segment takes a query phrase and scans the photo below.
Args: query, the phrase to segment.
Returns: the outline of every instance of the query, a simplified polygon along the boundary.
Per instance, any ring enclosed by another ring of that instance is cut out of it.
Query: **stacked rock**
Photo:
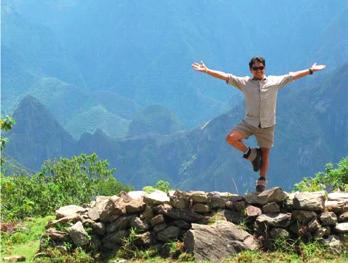
[[[83,207],[72,205],[59,208],[56,212],[56,220],[49,222],[43,235],[40,250],[45,250],[49,245],[66,250],[66,242],[70,243],[72,248],[79,246],[91,253],[111,254],[121,248],[132,232],[133,236],[132,241],[137,248],[142,249],[152,246],[161,249],[167,242],[179,240],[183,242],[186,250],[193,253],[197,260],[211,260],[215,261],[245,249],[271,248],[272,240],[279,238],[299,238],[308,241],[314,238],[319,238],[328,244],[337,252],[341,252],[343,248],[343,240],[348,231],[348,193],[334,193],[316,192],[312,193],[298,192],[288,194],[278,187],[259,193],[250,193],[243,196],[226,192],[183,191],[173,190],[166,193],[159,190],[149,193],[142,191],[121,192],[118,196],[97,196],[94,201]]]

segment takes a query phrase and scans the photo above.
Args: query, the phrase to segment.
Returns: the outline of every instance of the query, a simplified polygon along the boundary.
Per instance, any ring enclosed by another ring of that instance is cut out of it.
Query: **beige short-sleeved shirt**
[[[278,90],[294,80],[293,72],[289,72],[288,74],[277,76],[265,76],[263,80],[258,80],[248,76],[241,77],[228,73],[228,79],[226,83],[235,87],[242,91],[244,93],[245,101],[245,107],[246,107],[244,120],[251,125],[257,127],[266,128],[276,124],[276,106]]]

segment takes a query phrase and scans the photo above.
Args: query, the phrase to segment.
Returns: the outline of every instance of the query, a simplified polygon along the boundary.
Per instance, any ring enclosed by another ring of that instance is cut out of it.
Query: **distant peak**
[[[35,105],[44,107],[44,105],[35,97],[29,94],[28,94],[24,96],[20,102],[18,106],[19,107],[21,107],[23,105]]]

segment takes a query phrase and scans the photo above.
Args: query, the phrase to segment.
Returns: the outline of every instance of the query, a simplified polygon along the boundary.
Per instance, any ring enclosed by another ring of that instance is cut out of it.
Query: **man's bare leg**
[[[226,141],[234,147],[243,153],[243,158],[244,158],[250,161],[252,165],[255,172],[259,170],[260,169],[261,161],[261,153],[260,149],[247,147],[243,142],[242,139],[247,137],[247,133],[238,130],[234,130],[226,136]]]
[[[256,182],[256,191],[259,192],[265,191],[264,190],[266,186],[266,174],[269,164],[269,155],[270,149],[268,148],[261,147],[261,155],[262,161],[260,169],[260,176]]]
[[[266,173],[268,169],[269,165],[269,158],[270,148],[266,148],[262,147],[261,148],[262,164],[260,168],[260,176],[262,177],[266,177]]]
[[[248,149],[248,147],[243,143],[242,139],[246,137],[246,134],[240,131],[234,131],[230,133],[226,136],[226,141],[231,145],[243,153],[247,151]]]

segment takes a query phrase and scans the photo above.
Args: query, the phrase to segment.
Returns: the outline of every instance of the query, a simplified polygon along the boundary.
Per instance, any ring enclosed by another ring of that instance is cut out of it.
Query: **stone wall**
[[[178,190],[167,193],[157,190],[151,193],[140,191],[123,192],[116,196],[98,196],[90,204],[83,206],[71,205],[59,208],[56,212],[56,220],[49,222],[42,237],[40,249],[42,251],[53,246],[67,251],[66,241],[71,244],[71,248],[79,246],[92,254],[98,253],[107,257],[118,251],[132,231],[134,245],[140,249],[154,247],[161,251],[165,244],[174,240],[183,241],[185,251],[192,253],[196,259],[201,260],[209,259],[214,261],[246,249],[273,249],[275,239],[311,241],[317,239],[330,246],[333,251],[340,253],[343,249],[347,249],[346,244],[348,229],[348,193],[305,192],[287,193],[276,187],[258,194],[250,193],[243,196],[226,192],[211,192],[195,191],[185,192]]]

